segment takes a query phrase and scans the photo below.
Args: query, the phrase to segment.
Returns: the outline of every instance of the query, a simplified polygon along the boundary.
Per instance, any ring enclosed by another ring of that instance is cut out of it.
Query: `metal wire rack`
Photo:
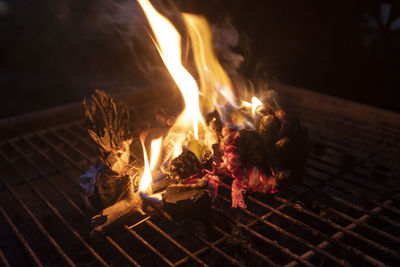
[[[288,189],[271,196],[249,196],[247,200],[248,209],[230,209],[229,182],[225,183],[208,223],[175,221],[159,207],[155,206],[153,216],[132,215],[101,238],[92,239],[89,235],[89,220],[91,215],[84,210],[76,182],[78,176],[97,160],[96,153],[83,124],[80,119],[44,127],[5,138],[0,143],[0,212],[1,234],[0,259],[4,265],[73,266],[111,265],[160,266],[202,265],[221,266],[229,265],[250,266],[303,266],[400,265],[400,115],[364,106],[286,86],[279,86],[282,104],[296,114],[309,130],[313,145],[306,167],[307,175],[302,182],[291,185]],[[147,106],[135,103],[135,112],[145,112]]]

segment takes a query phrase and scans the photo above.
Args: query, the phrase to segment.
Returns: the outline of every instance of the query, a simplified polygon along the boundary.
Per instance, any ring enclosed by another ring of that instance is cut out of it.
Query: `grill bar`
[[[398,214],[399,214],[399,210],[396,208],[392,207],[387,204],[383,204],[375,200],[366,198],[361,194],[360,194],[355,191],[347,191],[346,187],[338,187],[338,185],[334,185],[334,186],[342,191],[353,194],[356,197],[365,201],[367,201],[373,204],[389,210]],[[350,177],[341,175],[344,173],[339,171],[332,177],[330,178],[335,178],[341,176],[339,177],[349,182],[357,185],[358,187],[367,189],[372,190],[372,188],[367,188],[361,184],[356,181],[353,180],[352,181]],[[377,194],[394,201],[398,200],[380,191],[378,191]],[[312,177],[320,180],[326,183],[328,181],[318,178],[318,176],[311,175],[308,177]],[[374,184],[374,186],[377,186],[386,187],[387,190],[391,190],[392,191],[393,189],[383,185]],[[319,169],[314,166],[307,165],[310,169],[311,168],[318,170]],[[324,163],[326,162],[322,161],[320,162]],[[359,166],[353,166],[355,167],[353,168],[357,167]],[[366,179],[368,179],[367,176]]]
[[[16,226],[12,221],[5,211],[1,205],[0,207],[0,211],[10,227],[12,228],[12,230],[14,233],[18,238],[31,257],[33,261],[36,265],[41,267],[43,265],[39,259],[21,233]],[[3,259],[4,257],[4,262],[6,262],[7,261],[3,253],[1,253],[1,258]]]
[[[187,262],[187,260],[191,257],[187,256],[174,263],[175,266],[178,266],[183,264]],[[226,241],[226,237],[223,237],[212,243],[210,243],[210,246],[214,246],[214,247],[218,245],[224,241]],[[205,247],[201,249],[200,249],[197,251],[193,253],[193,254],[197,256],[202,254],[208,250],[209,250],[209,247]],[[235,262],[235,260],[231,263],[238,266],[245,266],[239,263],[240,262]]]
[[[362,223],[367,220],[361,218],[357,220],[349,216],[337,211],[333,207],[331,209],[334,213],[354,223],[342,229],[352,230],[356,226],[360,226],[364,227],[381,235],[398,243],[399,238],[388,234],[380,230],[370,226],[368,224]],[[374,247],[381,250],[395,258],[399,259],[400,255],[396,252],[368,239],[351,231],[345,233],[352,235]],[[330,220],[325,220],[321,217],[315,214],[308,211],[304,211],[309,215],[311,215],[315,218],[317,218],[320,220],[324,220],[324,222],[333,226],[340,229],[340,226],[329,221]],[[372,212],[375,216],[382,209],[374,209],[374,212]],[[390,203],[392,203],[391,201],[387,201],[383,206],[385,206]],[[305,187],[311,187],[303,183],[302,183]],[[330,197],[330,195],[327,196]],[[309,188],[312,189],[314,188]],[[287,202],[282,202],[285,203]]]
[[[187,257],[193,258],[198,262],[204,266],[204,262],[197,258],[197,256],[186,249],[178,243],[175,244],[175,240],[170,237],[164,232],[152,223],[149,219],[149,216],[141,221],[134,225],[129,227],[131,229],[144,222],[151,225],[151,227],[162,234],[169,240],[176,245],[183,251],[189,256]],[[211,243],[207,241],[204,238],[200,237],[196,237],[210,248],[227,259],[233,264],[237,265],[241,265],[238,262],[228,255],[217,248]],[[93,159],[91,159],[83,152],[78,149],[75,150],[78,152],[88,160],[88,161],[93,163]],[[66,143],[71,144],[69,141],[58,135],[53,131],[55,130],[50,130],[53,134],[58,136],[62,141]],[[165,212],[159,210],[159,212],[162,212],[165,217],[169,217],[165,216]],[[87,144],[87,140],[81,140]],[[76,134],[69,131],[72,135]],[[76,165],[75,162],[74,165]]]
[[[40,174],[44,178],[55,188],[57,192],[61,194],[68,203],[82,216],[86,217],[82,210],[78,207],[76,203],[71,200],[65,193],[65,192],[55,185],[48,176],[44,174],[36,164],[28,157],[24,156],[24,153],[12,142],[8,142],[15,150],[19,152],[21,156],[33,166]],[[48,206],[56,215],[67,227],[82,243],[93,255],[102,265],[109,266],[101,257],[73,228],[59,213],[52,205],[52,207]],[[70,181],[76,186],[76,184],[73,179],[69,176],[56,164],[44,153],[25,136],[24,135],[23,140],[30,144],[34,150],[40,154],[56,168],[61,173]],[[121,254],[125,256],[124,250],[120,246],[110,238],[109,240],[110,244],[116,248]],[[34,190],[47,205],[51,205],[47,199],[36,190]],[[133,263],[135,261],[130,257],[126,258]],[[29,181],[24,178],[25,182],[32,186]],[[0,152],[5,158],[4,152],[0,151]],[[18,173],[18,168],[14,167]],[[20,176],[23,177],[23,176],[20,172]],[[8,162],[12,165],[14,163]]]
[[[285,199],[278,197],[274,197],[283,203],[289,203],[289,205],[298,211],[306,214],[311,216],[316,219],[321,221],[333,227],[342,232],[358,239],[377,249],[382,251],[397,259],[398,258],[400,257],[398,253],[377,243],[366,238],[354,232],[349,229],[352,224],[346,227],[343,227],[331,221],[319,216],[316,214],[312,212],[295,205],[294,203],[290,203]],[[364,221],[366,217],[362,217],[364,218],[359,218]],[[356,224],[353,225],[355,226],[350,228],[353,228],[358,225]]]
[[[360,194],[357,194],[353,191],[349,191],[344,187],[339,187],[332,185],[330,185],[330,186],[339,190],[340,191],[342,191],[347,194],[351,194],[355,197],[359,199],[363,200],[380,207],[383,209],[387,209],[389,207],[388,204],[393,202],[388,202],[385,204],[380,203],[376,201],[371,200],[361,196]],[[370,210],[368,210],[357,205],[349,202],[344,199],[341,198],[330,194],[324,193],[327,197],[343,204],[351,208],[365,213],[372,214]],[[386,216],[385,215],[377,214],[373,214],[374,216],[375,215],[380,219],[398,228],[400,227],[400,224],[392,220]],[[314,190],[313,188],[308,185],[304,183],[302,183],[302,185]],[[314,179],[313,175],[308,177],[313,177]]]
[[[344,203],[346,206],[351,207],[351,208],[356,210],[370,215],[375,216],[380,219],[398,228],[400,228],[400,224],[383,215],[378,213],[374,213],[373,211],[365,209],[357,205],[350,203],[347,201],[335,196],[330,195],[329,197],[337,201],[338,202]],[[378,205],[380,208],[384,209],[384,206]]]
[[[208,246],[193,253],[193,255],[201,254],[202,253],[207,249],[211,249],[219,254],[229,261],[232,264],[238,266],[243,266],[243,264],[242,264],[215,246],[219,243],[226,239],[225,238],[221,238],[216,241],[213,244],[208,241],[203,237],[199,235],[196,234],[193,236]],[[164,211],[160,209],[156,210],[163,215],[163,217],[167,219],[179,227],[183,227],[184,226],[171,219],[171,217]],[[187,259],[190,257],[188,256],[174,264],[179,265],[185,262],[187,261],[183,259]]]
[[[339,246],[347,251],[348,251],[374,265],[385,265],[381,262],[373,258],[361,251],[356,248],[347,245],[339,240],[341,236],[329,236],[316,229],[315,229],[308,225],[284,213],[279,211],[268,205],[252,197],[249,197],[249,201],[250,200],[264,207],[273,211],[278,215],[286,219],[295,224],[300,226],[314,235],[318,235],[322,237],[332,243]],[[289,202],[285,201],[281,202],[289,205]]]
[[[44,196],[38,189],[38,188],[31,183],[21,172],[17,167],[12,164],[11,164],[19,175],[25,182],[25,183],[29,185],[32,190],[46,205],[57,217],[66,227],[86,248],[90,251],[97,260],[98,262],[104,266],[108,266],[108,265],[100,256],[82,237],[78,232],[74,230],[74,229],[53,205]],[[0,153],[3,157],[7,159],[6,154],[5,156],[4,152],[0,151]],[[25,155],[24,158],[26,159]]]
[[[316,266],[301,258],[288,249],[284,247],[264,236],[259,234],[247,226],[233,220],[227,216],[219,209],[214,208],[214,210],[218,212],[219,214],[223,216],[228,220],[229,220],[236,225],[235,226],[246,229],[249,232],[266,243],[274,247],[279,249],[281,252],[285,254],[291,258],[300,262],[304,265],[307,266]]]
[[[367,199],[360,194],[353,191],[347,191],[345,187],[341,187],[333,186],[343,192],[352,194],[355,197],[380,207],[383,209],[387,209],[397,214],[397,209],[390,206],[389,205],[394,202],[391,200],[384,203],[380,203],[371,199]],[[365,209],[355,204],[349,202],[341,198],[324,192],[325,195],[330,199],[332,199],[356,210],[371,214],[371,211]],[[380,214],[372,214],[378,216],[379,218],[392,225],[399,228],[399,223],[395,222],[387,217]],[[331,210],[340,216],[348,219],[349,220],[355,220],[347,215],[337,211],[332,208]],[[315,191],[315,189],[303,182],[302,185],[309,188],[310,191]],[[383,232],[378,229],[372,227],[372,228],[366,225],[370,230],[378,232]],[[396,242],[400,239],[396,239],[396,238],[392,236],[389,238],[395,238],[392,240],[396,240]],[[311,177],[315,179],[316,178],[312,176],[308,176]],[[364,225],[363,223],[359,225]]]
[[[372,232],[373,232],[393,241],[393,242],[400,243],[400,238],[398,238],[383,231],[360,221],[359,219],[357,220],[341,212],[336,210],[333,208],[329,209],[336,215],[337,215],[351,222],[356,224],[361,227],[363,227],[367,229]],[[379,210],[376,212],[371,211],[369,212],[371,216],[380,215],[378,214],[383,208],[379,205],[375,208]],[[326,194],[326,196],[333,199],[334,197],[336,200],[340,200],[343,204],[345,201],[337,197],[332,196],[328,194]],[[390,201],[392,200],[387,200],[382,206],[384,205],[388,205],[394,202]],[[397,226],[396,224],[392,224],[392,225]]]
[[[145,222],[149,225],[155,230],[160,233],[166,238],[180,249],[185,252],[188,256],[192,258],[202,265],[207,267],[207,265],[196,256],[186,249],[167,234],[159,228],[153,223],[149,220],[144,220],[144,222]],[[51,146],[54,149],[61,155],[77,168],[81,171],[85,171],[77,165],[76,162],[64,153],[60,152],[55,146],[43,138],[41,134],[41,139]],[[94,160],[89,158],[84,152],[74,146],[72,146],[73,149],[81,155],[85,157],[88,161],[94,163]],[[71,143],[62,137],[55,133],[56,132],[52,129],[48,129],[49,133],[50,132],[64,142],[70,145],[72,145]],[[136,233],[135,237],[141,241],[142,241],[140,236],[135,232]],[[144,243],[145,245],[150,247],[149,243]],[[164,259],[165,257],[164,256],[160,257],[160,258]],[[133,227],[128,227],[129,230]]]
[[[0,179],[4,185],[0,191],[0,198],[5,200],[16,199],[21,205],[15,211],[2,203],[0,210],[6,224],[31,262],[40,266],[49,264],[35,241],[25,237],[30,228],[41,234],[48,248],[57,252],[57,259],[71,265],[103,263],[114,265],[128,264],[137,266],[150,264],[148,256],[157,255],[157,265],[177,266],[182,264],[211,265],[253,265],[262,262],[272,266],[321,265],[335,265],[343,266],[368,264],[375,265],[397,265],[400,261],[400,255],[396,249],[400,243],[400,193],[399,169],[400,128],[393,114],[389,114],[387,119],[378,112],[355,106],[356,112],[352,113],[348,106],[337,105],[338,100],[314,101],[309,93],[300,93],[299,97],[291,97],[295,91],[290,90],[283,100],[309,129],[314,145],[306,167],[307,177],[301,182],[291,185],[288,189],[268,198],[248,196],[248,210],[230,209],[229,184],[224,185],[212,214],[215,221],[208,226],[207,234],[190,232],[181,223],[174,220],[157,205],[153,207],[158,213],[151,217],[133,218],[126,224],[93,243],[86,238],[88,228],[82,228],[82,221],[88,221],[91,215],[82,209],[76,178],[97,161],[96,152],[81,120],[70,122],[32,131],[25,130],[26,134],[0,142],[0,156],[6,159],[0,163]],[[70,236],[82,249],[71,250],[71,245],[50,225],[45,222],[45,218],[54,219]],[[12,261],[9,250],[0,248],[0,259],[5,265]],[[150,116],[145,105],[129,105],[134,112],[146,113],[145,117]],[[15,217],[21,212],[30,222],[24,225]],[[322,109],[315,102],[325,103]],[[181,234],[175,235],[177,229],[183,230]],[[132,247],[133,243],[138,243],[140,247]],[[326,99],[318,95],[314,99]]]
[[[373,258],[369,256],[366,256],[369,262],[375,265],[384,265],[384,264]],[[338,231],[340,232],[335,233],[332,237],[336,239],[340,239],[344,237],[344,233],[342,231]],[[310,258],[314,255],[313,251],[309,251],[301,256],[304,258]],[[329,246],[330,245],[328,241],[322,241],[318,246],[322,248],[325,248]],[[346,229],[350,230],[355,228],[356,226],[357,228],[357,223],[353,223],[346,226]],[[359,221],[364,221],[370,218],[368,215],[364,215],[363,217],[359,218]],[[297,262],[292,262],[287,265],[288,266],[297,266]],[[372,210],[375,212],[379,212],[379,208],[374,209],[376,210]]]
[[[156,231],[161,234],[172,243],[181,250],[196,261],[203,266],[209,266],[206,264],[195,255],[188,250],[179,243],[176,241],[169,235],[162,230],[149,220],[147,220],[144,222]]]
[[[48,183],[70,204],[79,214],[83,216],[85,214],[84,213],[81,208],[79,208],[76,204],[60,187],[55,184],[49,176],[42,172],[42,171],[30,158],[25,156],[23,152],[12,142],[8,142],[27,162],[38,171],[40,177],[41,177],[45,178]],[[32,148],[47,160],[52,163],[53,166],[58,166],[48,158],[46,154],[45,154],[34,144],[27,138],[23,136],[23,140],[33,147]],[[15,164],[13,163],[8,160],[11,166]],[[0,152],[3,154],[4,156],[4,152]],[[68,177],[67,175],[68,179],[70,179],[69,175]],[[13,168],[17,169],[16,167]],[[65,172],[60,172],[63,173]]]
[[[2,262],[4,265],[4,266],[9,267],[10,267],[10,265],[2,250],[0,250],[0,258]]]
[[[156,249],[151,245],[143,238],[132,229],[131,229],[126,225],[124,225],[125,229],[129,231],[128,232],[138,240],[141,242],[149,249],[161,259],[166,263],[171,266],[174,266],[174,264],[170,261],[162,254]]]
[[[26,140],[35,148],[37,152],[39,152],[44,156],[46,156],[46,159],[50,162],[51,162],[53,166],[57,168],[60,172],[61,173],[76,186],[76,184],[72,177],[68,176],[61,168],[45,155],[42,151],[37,148],[37,146],[34,146],[33,143],[24,138]],[[114,241],[108,236],[106,236],[106,238],[112,246],[113,246],[126,258],[132,263],[135,265],[136,262],[132,257],[128,256],[126,252]],[[49,145],[57,152],[59,152],[60,155],[64,156],[66,154],[60,152],[59,150],[40,135],[36,135],[39,137]],[[81,171],[83,170],[73,161],[73,160],[68,157],[63,157],[66,159]],[[79,213],[83,216],[87,216],[78,208],[80,212]],[[77,206],[74,202],[68,203],[72,203],[73,207],[77,207]],[[91,252],[93,252],[97,254],[92,248]],[[96,258],[101,256],[95,255],[97,257]],[[69,143],[69,145],[73,145],[71,144]]]
[[[222,234],[227,238],[229,238],[233,239],[240,244],[243,248],[252,253],[264,261],[270,266],[280,266],[267,257],[251,247],[251,246],[244,241],[238,238],[227,233],[217,226],[215,225],[211,226],[217,231]]]
[[[311,162],[318,162],[312,165],[314,168],[318,168],[318,164],[319,163],[331,166],[335,168],[338,168],[337,163],[335,163],[335,158],[336,158],[342,154],[349,153],[347,152],[342,150],[338,150],[336,154],[330,151],[326,151],[326,155],[324,155],[324,159],[320,159],[318,154],[311,154],[310,156]],[[365,187],[369,185],[367,184],[363,185],[365,184],[359,182],[359,179],[352,179],[349,177],[343,177],[352,182],[357,184],[358,186],[366,188]],[[363,163],[359,164],[355,167],[361,167],[366,163],[364,162],[369,160],[369,158],[365,158]],[[385,185],[377,185],[385,189],[392,189]],[[387,197],[392,197],[389,195],[384,195],[385,193],[386,192],[377,192]],[[355,169],[357,170],[353,170],[353,172],[360,172],[360,169]],[[318,143],[322,143],[322,140],[318,140]],[[386,145],[389,146],[393,144],[389,143]],[[328,149],[333,149],[330,145]],[[361,175],[359,176],[365,177],[365,175]],[[375,154],[379,152],[378,150]],[[387,149],[386,147],[385,150]]]
[[[0,180],[4,185],[7,189],[13,196],[23,208],[42,233],[49,241],[51,245],[52,245],[65,261],[68,265],[72,266],[76,266],[66,253],[65,253],[56,241],[49,233],[45,228],[35,216],[31,210],[28,207],[22,200],[14,190],[2,176],[0,176]]]
[[[106,237],[105,237],[107,241],[113,245],[130,263],[131,265],[136,266],[140,266],[131,256],[116,243],[111,237],[107,235]]]
[[[342,266],[350,266],[350,265],[347,261],[343,260],[341,260],[317,247],[311,244],[302,238],[299,237],[274,224],[262,218],[251,212],[249,210],[243,209],[242,211],[248,214],[256,219],[255,222],[247,224],[248,225],[239,224],[239,228],[240,227],[244,228],[254,235],[264,240],[265,237],[259,234],[250,228],[251,225],[255,224],[256,221],[261,221],[276,231],[283,234],[283,235],[287,236],[296,241],[306,246],[313,251],[318,253],[328,258],[333,261]],[[230,203],[230,200],[225,197],[221,196],[218,196],[226,202]],[[219,213],[222,213],[222,210],[218,210]],[[302,259],[306,260],[308,259],[305,259],[302,256]],[[310,262],[306,262],[307,265]]]

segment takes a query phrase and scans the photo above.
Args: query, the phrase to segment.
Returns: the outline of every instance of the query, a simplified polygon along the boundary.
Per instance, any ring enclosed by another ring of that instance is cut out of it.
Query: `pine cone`
[[[171,161],[169,170],[170,172],[170,177],[177,182],[189,177],[192,175],[197,174],[201,169],[201,165],[194,153],[186,149],[184,149],[182,153],[177,157]]]
[[[279,110],[265,115],[260,118],[256,130],[263,139],[266,152],[270,154],[271,164],[270,168],[274,169],[276,185],[281,185],[285,182],[292,181],[295,179],[301,178],[310,144],[309,142],[307,129],[301,125],[298,119],[288,114],[281,109]]]

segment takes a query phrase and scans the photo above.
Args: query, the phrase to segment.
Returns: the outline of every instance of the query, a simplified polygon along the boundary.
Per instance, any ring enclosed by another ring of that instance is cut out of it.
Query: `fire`
[[[178,32],[172,24],[167,19],[154,9],[154,8],[148,0],[137,0],[143,9],[155,36],[154,42],[163,61],[182,94],[185,102],[185,108],[177,122],[179,124],[184,124],[191,121],[194,138],[199,139],[199,135],[198,124],[203,122],[200,111],[199,102],[199,92],[197,84],[195,80],[183,66],[181,60],[181,38]]]
[[[253,116],[255,116],[257,107],[262,106],[263,106],[263,103],[256,97],[252,97],[252,101],[251,105],[252,111]]]
[[[251,103],[246,101],[242,101],[242,106],[246,108],[251,108],[251,112],[254,117],[255,117],[257,108],[264,105],[257,97],[253,96],[251,100]]]
[[[205,125],[201,110],[205,114],[211,112],[216,109],[225,125],[230,124],[241,129],[249,126],[254,128],[253,119],[242,112],[232,88],[232,84],[228,75],[220,64],[214,52],[210,26],[204,17],[183,13],[182,15],[191,43],[194,61],[200,86],[200,90],[196,81],[183,65],[181,59],[181,36],[169,20],[158,12],[151,4],[149,0],[138,0],[150,25],[153,34],[152,39],[165,65],[184,98],[185,107],[173,126],[169,130],[163,141],[163,147],[161,148],[161,140],[153,140],[151,152],[157,159],[161,149],[163,156],[159,166],[163,167],[167,161],[180,155],[183,146],[191,150],[200,161],[203,154],[209,155],[213,144],[218,141],[218,137]],[[139,191],[151,195],[152,170],[155,168],[157,160],[152,158],[149,165],[143,137],[141,136],[144,157],[145,167],[140,184]],[[258,98],[253,97],[250,103],[242,100],[242,105],[247,111],[251,111],[254,119],[258,107],[263,104]]]
[[[143,131],[140,136],[140,141],[142,146],[143,152],[144,162],[145,164],[143,173],[140,182],[139,188],[139,192],[143,193],[146,195],[151,195],[152,193],[152,185],[151,187],[152,179],[152,172],[154,169],[158,160],[160,154],[161,148],[162,139],[161,137],[151,142],[151,158],[150,163],[149,165],[148,157],[145,145],[145,139],[147,135],[148,131]]]
[[[212,112],[214,108],[217,108],[226,105],[237,107],[230,79],[220,64],[213,50],[212,36],[209,24],[205,18],[200,16],[184,13],[183,16],[189,35],[193,49],[194,59],[198,73],[201,87],[202,105],[205,113]]]

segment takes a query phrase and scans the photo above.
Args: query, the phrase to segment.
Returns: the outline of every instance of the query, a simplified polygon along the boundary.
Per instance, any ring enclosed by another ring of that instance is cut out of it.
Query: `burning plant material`
[[[124,103],[116,101],[102,91],[98,91],[89,99],[84,101],[85,116],[88,122],[88,132],[98,148],[99,164],[80,177],[79,181],[87,203],[99,199],[98,214],[92,218],[93,231],[102,232],[114,222],[133,212],[143,212],[142,206],[143,202],[160,202],[171,216],[182,219],[207,218],[213,202],[217,201],[219,184],[222,179],[231,181],[231,199],[233,208],[246,208],[245,196],[247,192],[274,194],[286,184],[301,178],[309,145],[307,131],[296,118],[290,115],[280,107],[273,95],[267,95],[262,101],[254,95],[250,100],[243,94],[234,94],[233,86],[212,50],[212,41],[210,27],[204,18],[190,14],[181,14],[193,46],[194,59],[201,87],[181,63],[180,36],[175,27],[146,0],[139,0],[154,35],[153,40],[165,65],[179,89],[185,102],[184,110],[173,120],[168,113],[161,116],[170,119],[162,124],[168,128],[151,141],[151,150],[146,147],[148,134],[155,126],[150,123],[146,129],[134,129],[142,134],[135,137],[129,129],[129,112]],[[133,140],[140,141],[140,146],[133,146]]]
[[[260,113],[255,130],[245,129],[238,131],[232,131],[229,129],[223,129],[223,139],[220,145],[220,152],[222,155],[222,163],[219,168],[226,169],[230,175],[234,180],[232,184],[232,206],[245,208],[246,206],[242,198],[244,190],[263,193],[276,193],[278,186],[301,177],[301,173],[304,168],[305,161],[309,148],[307,130],[293,117],[288,116],[283,110],[274,111],[267,105],[265,104],[255,111]]]
[[[132,142],[132,137],[128,128],[129,122],[129,113],[125,104],[116,101],[102,91],[96,90],[95,94],[89,99],[83,101],[85,116],[88,126],[88,131],[92,139],[96,144],[100,162],[97,167],[98,171],[95,177],[94,191],[96,192],[95,196],[98,197],[103,207],[108,207],[121,197],[121,193],[125,191],[130,181],[129,177],[135,174],[134,160],[130,151],[130,146]]]
[[[79,177],[78,182],[82,190],[82,195],[85,202],[88,207],[99,213],[92,218],[92,233],[101,232],[117,220],[136,211],[141,211],[141,199],[136,192],[137,184],[136,178],[139,170],[135,165],[136,164],[135,157],[131,150],[131,145],[133,139],[129,130],[129,113],[125,104],[121,102],[117,102],[103,91],[96,90],[95,94],[89,99],[83,101],[84,114],[88,125],[88,131],[90,136],[96,145],[99,157],[99,161],[96,167],[92,166],[87,173]]]

